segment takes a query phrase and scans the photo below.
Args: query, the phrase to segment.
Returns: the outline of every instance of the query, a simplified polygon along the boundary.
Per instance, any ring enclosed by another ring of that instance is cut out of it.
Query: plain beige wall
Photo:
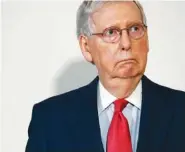
[[[95,68],[85,62],[82,57],[75,35],[75,14],[80,1],[5,1],[3,4],[2,16],[3,56],[3,89],[2,118],[3,152],[23,152],[27,141],[27,131],[31,116],[31,111],[34,104],[50,96],[76,88],[89,82],[96,74]],[[185,2],[164,2],[160,1],[156,2],[142,2],[144,6],[148,20],[150,46],[149,59],[146,74],[153,80],[167,86],[185,91],[185,48],[184,44],[185,28]]]

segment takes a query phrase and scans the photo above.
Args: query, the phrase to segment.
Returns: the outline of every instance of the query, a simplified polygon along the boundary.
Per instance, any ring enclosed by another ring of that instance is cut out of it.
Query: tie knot
[[[115,112],[122,112],[122,111],[126,106],[128,103],[129,102],[124,99],[118,99],[114,101],[114,106],[115,104],[114,108],[115,106],[114,110],[115,108]]]

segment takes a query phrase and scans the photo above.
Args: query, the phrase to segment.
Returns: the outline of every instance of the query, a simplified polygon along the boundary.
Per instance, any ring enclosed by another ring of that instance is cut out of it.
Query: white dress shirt
[[[132,142],[132,146],[133,152],[136,152],[138,137],[139,133],[140,115],[141,111],[142,91],[141,81],[140,81],[133,93],[127,98],[125,99],[129,102],[122,112],[127,119],[128,120],[131,137]],[[104,149],[105,152],[106,152],[107,133],[113,116],[114,110],[114,106],[113,102],[118,98],[115,97],[106,90],[100,81],[99,80],[98,89],[98,111],[99,119],[101,134],[102,141]]]

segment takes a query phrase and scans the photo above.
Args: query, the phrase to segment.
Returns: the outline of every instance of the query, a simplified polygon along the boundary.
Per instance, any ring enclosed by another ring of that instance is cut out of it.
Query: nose
[[[121,49],[125,51],[129,51],[131,47],[131,42],[128,34],[126,30],[122,30],[122,32],[120,36],[120,45]]]

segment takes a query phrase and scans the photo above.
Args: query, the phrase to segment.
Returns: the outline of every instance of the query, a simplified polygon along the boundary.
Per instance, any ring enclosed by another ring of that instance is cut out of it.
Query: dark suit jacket
[[[98,78],[97,78],[88,85],[61,95],[55,96],[35,105],[33,109],[32,118],[29,128],[29,139],[26,148],[26,152],[104,152],[101,139],[97,107],[97,86]],[[152,82],[143,75],[142,82],[142,104],[140,125],[138,141],[137,152],[185,152],[185,93],[161,86]]]

